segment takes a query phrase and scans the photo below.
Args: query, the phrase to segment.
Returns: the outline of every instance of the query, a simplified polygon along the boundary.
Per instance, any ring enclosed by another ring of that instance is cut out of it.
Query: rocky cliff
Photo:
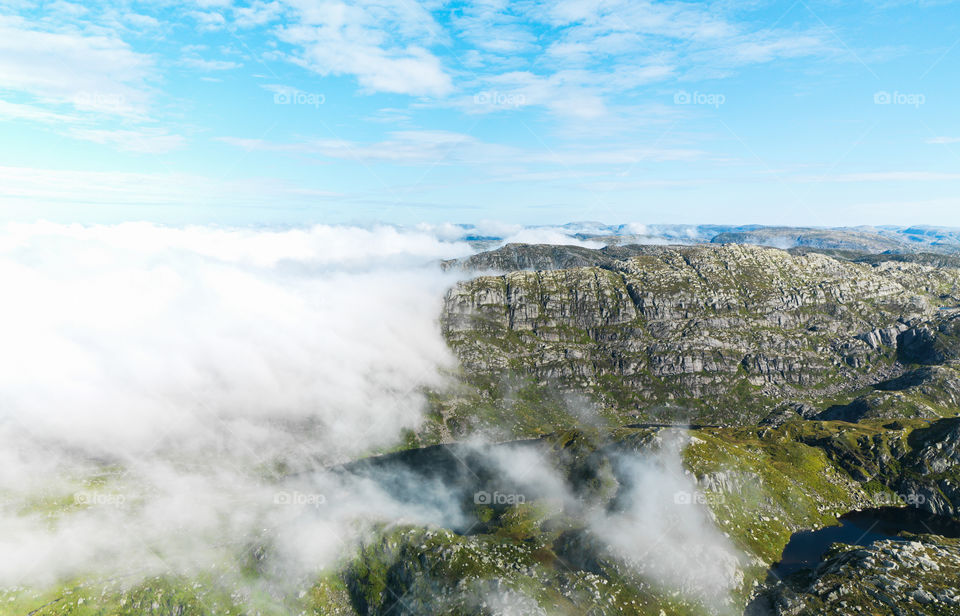
[[[464,281],[448,293],[442,319],[444,332],[468,375],[494,381],[516,375],[591,395],[605,407],[641,417],[684,417],[751,424],[784,399],[821,403],[901,375],[904,363],[932,363],[908,351],[898,362],[898,341],[922,347],[931,335],[929,322],[959,303],[960,269],[891,260],[864,264],[813,253],[795,255],[776,249],[736,245],[705,245],[687,247],[636,247],[601,251],[545,252],[539,247],[478,257],[471,263],[514,270],[518,267],[590,263],[594,265],[539,271],[511,271]]]

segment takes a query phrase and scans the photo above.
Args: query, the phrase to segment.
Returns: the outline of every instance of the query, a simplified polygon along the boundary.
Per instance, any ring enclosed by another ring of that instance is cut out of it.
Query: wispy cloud
[[[154,63],[148,55],[136,52],[121,39],[108,35],[88,35],[75,32],[54,32],[39,29],[22,18],[0,15],[0,82],[6,88],[26,93],[48,102],[71,105],[77,109],[116,115],[133,116],[145,114],[151,91],[147,83],[154,70]]]
[[[2,166],[0,170],[0,202],[7,206],[21,205],[32,206],[46,205],[83,207],[88,206],[162,206],[200,204],[215,206],[266,206],[272,204],[306,205],[324,198],[337,197],[336,191],[326,191],[320,186],[313,188],[276,181],[251,178],[222,178],[195,174],[168,172],[158,173],[136,173],[116,171],[94,171]]]
[[[372,162],[385,162],[446,164],[453,163],[475,165],[518,166],[543,163],[570,167],[584,165],[627,165],[643,161],[666,161],[691,160],[701,157],[704,153],[695,149],[631,146],[612,147],[608,146],[583,147],[575,149],[559,148],[555,150],[529,149],[486,142],[469,135],[450,131],[410,131],[392,131],[387,140],[376,142],[365,142],[337,139],[315,140],[289,143],[273,142],[260,139],[225,137],[217,138],[222,142],[251,151],[266,151],[321,155],[325,157]]]
[[[230,70],[241,67],[241,63],[223,60],[213,60],[194,57],[187,57],[181,60],[181,64],[188,67],[202,71],[215,71]]]
[[[614,96],[669,79],[723,75],[739,67],[787,58],[824,55],[835,52],[826,34],[819,29],[796,31],[781,29],[755,29],[745,22],[737,22],[715,7],[675,2],[589,2],[573,1],[516,5],[492,1],[473,3],[463,10],[465,15],[453,21],[455,25],[466,23],[463,34],[477,45],[477,53],[470,56],[471,88],[498,87],[523,96],[527,105],[542,106],[566,116],[593,118],[605,115],[608,101]],[[536,70],[503,70],[499,67],[510,64],[507,55],[525,55],[524,66],[536,66]],[[505,107],[466,108],[473,111],[502,111]],[[534,34],[537,45],[524,45]]]
[[[442,30],[426,7],[413,3],[384,3],[365,1],[349,4],[319,4],[306,0],[289,0],[296,11],[297,21],[278,29],[280,39],[293,48],[288,59],[320,75],[348,75],[354,77],[362,88],[371,92],[385,92],[414,95],[444,96],[453,90],[452,80],[439,57],[426,47],[443,39]]]
[[[222,13],[215,11],[192,11],[188,14],[196,23],[201,30],[214,31],[219,30],[225,27],[228,22]]]
[[[69,136],[78,139],[89,141],[100,144],[115,146],[119,150],[130,152],[162,154],[178,149],[187,142],[182,135],[170,134],[163,129],[115,130],[73,128],[68,131]]]
[[[244,28],[249,28],[263,26],[273,21],[279,17],[283,11],[283,7],[281,3],[277,1],[267,2],[260,0],[255,0],[247,6],[234,6],[234,20],[237,26]]]
[[[40,122],[51,123],[55,123],[72,122],[78,119],[74,116],[50,111],[44,108],[35,105],[21,104],[0,100],[0,120],[21,119]]]

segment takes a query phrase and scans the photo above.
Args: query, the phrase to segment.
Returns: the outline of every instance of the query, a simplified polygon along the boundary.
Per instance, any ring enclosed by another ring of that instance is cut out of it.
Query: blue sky
[[[747,223],[809,225],[915,224],[960,225],[960,5],[949,2],[659,2],[578,0],[501,2],[262,0],[160,0],[74,3],[0,0],[0,214],[5,218],[105,222],[124,220],[233,224],[476,222],[489,219],[530,225],[582,220],[655,223]]]

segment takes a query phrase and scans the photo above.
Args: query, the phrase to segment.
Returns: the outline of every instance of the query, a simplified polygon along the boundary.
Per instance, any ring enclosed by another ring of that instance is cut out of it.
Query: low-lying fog
[[[443,294],[459,274],[440,270],[437,260],[469,255],[474,249],[449,228],[333,227],[287,230],[174,229],[142,224],[88,227],[39,224],[0,227],[0,279],[4,287],[0,320],[0,587],[51,585],[76,576],[182,574],[213,567],[230,572],[253,546],[270,544],[273,570],[286,578],[312,575],[363,536],[362,520],[402,520],[450,526],[463,512],[441,484],[421,484],[422,499],[397,501],[376,482],[326,474],[306,481],[314,471],[397,444],[404,430],[417,428],[423,414],[423,388],[442,388],[457,363],[438,330]],[[634,507],[614,515],[598,513],[593,521],[597,534],[643,565],[654,578],[708,597],[729,593],[735,553],[706,517],[689,507],[678,518],[671,494],[692,488],[675,451],[655,460],[627,460],[636,477]],[[526,478],[561,501],[572,497],[542,459],[517,458],[500,461],[505,473],[538,468]],[[555,239],[551,233],[539,231],[530,238]]]

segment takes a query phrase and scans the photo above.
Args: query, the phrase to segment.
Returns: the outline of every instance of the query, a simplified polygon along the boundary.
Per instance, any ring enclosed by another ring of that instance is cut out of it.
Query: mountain
[[[503,382],[519,382],[532,393],[542,384],[585,395],[599,404],[603,414],[616,420],[676,420],[731,424],[754,424],[784,401],[820,405],[845,399],[880,383],[896,383],[912,363],[929,363],[930,358],[908,356],[914,336],[943,321],[960,302],[960,269],[899,260],[859,263],[814,253],[800,254],[746,245],[703,245],[687,247],[625,247],[592,251],[583,248],[509,247],[464,261],[463,266],[488,269],[495,264],[518,266],[504,274],[479,276],[459,284],[447,294],[442,322],[448,341],[458,355],[467,379],[496,398]],[[522,270],[518,267],[527,264],[591,264],[562,269]],[[897,351],[900,340],[908,342],[904,351]],[[916,394],[918,384],[903,387]],[[939,377],[956,379],[951,370]]]

